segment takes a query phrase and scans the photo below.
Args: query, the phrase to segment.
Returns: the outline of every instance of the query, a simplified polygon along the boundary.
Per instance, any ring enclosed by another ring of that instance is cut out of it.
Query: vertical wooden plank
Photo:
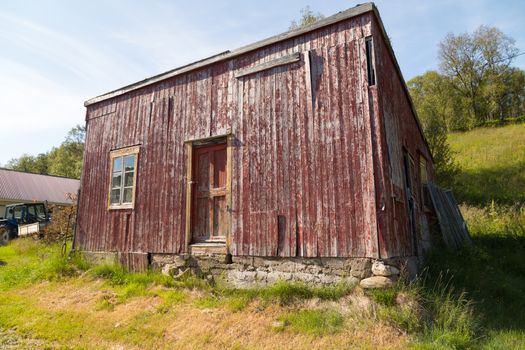
[[[192,179],[192,168],[193,146],[191,142],[187,142],[185,145],[186,161],[186,201],[185,210],[186,214],[185,219],[185,252],[189,252],[189,246],[191,242],[191,215]]]

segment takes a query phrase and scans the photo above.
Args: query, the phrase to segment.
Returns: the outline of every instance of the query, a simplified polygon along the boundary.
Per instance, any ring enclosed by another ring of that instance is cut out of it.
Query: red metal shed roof
[[[51,203],[64,204],[71,204],[67,197],[67,193],[71,193],[76,194],[79,188],[80,184],[79,180],[69,178],[21,172],[7,169],[0,169],[0,200],[27,202],[28,201],[47,201]]]

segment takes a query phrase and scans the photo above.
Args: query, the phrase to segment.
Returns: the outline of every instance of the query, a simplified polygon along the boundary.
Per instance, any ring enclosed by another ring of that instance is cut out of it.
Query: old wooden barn
[[[86,101],[87,132],[76,239],[76,248],[96,256],[115,256],[132,268],[143,268],[148,265],[199,266],[200,271],[226,270],[237,281],[270,281],[277,278],[334,281],[330,275],[361,279],[371,276],[371,264],[391,264],[402,267],[400,262],[420,255],[428,242],[426,211],[421,185],[434,176],[432,159],[405,84],[376,7],[369,3],[346,10],[307,27],[291,31],[169,71]]]

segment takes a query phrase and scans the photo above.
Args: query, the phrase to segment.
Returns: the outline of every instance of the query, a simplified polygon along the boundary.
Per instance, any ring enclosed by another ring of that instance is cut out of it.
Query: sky
[[[317,1],[290,0],[238,1],[100,0],[79,1],[63,0],[0,1],[0,141],[0,165],[25,153],[34,155],[48,151],[62,142],[70,129],[78,124],[84,124],[85,110],[83,102],[90,98],[145,78],[226,50],[230,50],[286,31],[292,19],[300,18],[300,10],[306,6],[327,16],[364,2],[335,0]],[[457,34],[473,30],[483,24],[497,27],[515,40],[520,52],[525,52],[525,1],[487,0],[450,1],[380,0],[376,2],[403,74],[406,80],[432,69],[438,69],[437,51],[439,42],[450,32]],[[514,65],[525,70],[525,54],[515,60]]]

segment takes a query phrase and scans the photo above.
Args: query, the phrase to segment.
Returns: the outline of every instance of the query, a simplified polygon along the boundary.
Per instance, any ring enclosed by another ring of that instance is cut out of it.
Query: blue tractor
[[[47,207],[46,203],[20,203],[5,206],[5,212],[2,219],[0,219],[0,245],[4,245],[10,240],[18,237],[21,231],[21,228],[25,228],[24,232],[32,232],[27,230],[27,228],[36,229],[36,232],[48,225],[51,221],[51,212]]]

